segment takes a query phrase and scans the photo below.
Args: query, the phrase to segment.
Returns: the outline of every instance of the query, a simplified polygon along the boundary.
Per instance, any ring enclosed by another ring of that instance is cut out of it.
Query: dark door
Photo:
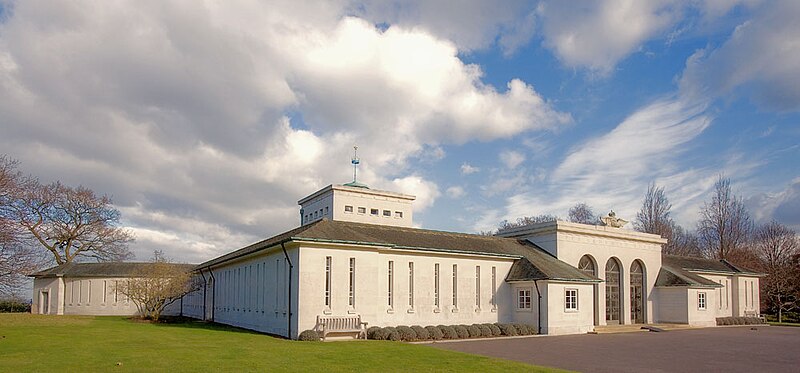
[[[606,323],[610,325],[616,324],[620,324],[621,315],[620,278],[620,268],[618,262],[610,258],[606,265]]]
[[[630,280],[630,287],[631,319],[632,323],[644,323],[644,295],[643,297],[644,283],[643,270],[639,261],[635,261],[631,267]]]

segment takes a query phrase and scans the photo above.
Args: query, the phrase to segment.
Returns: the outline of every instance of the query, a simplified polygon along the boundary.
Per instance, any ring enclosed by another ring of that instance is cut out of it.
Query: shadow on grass
[[[254,334],[268,336],[280,339],[289,340],[282,336],[242,328],[213,322],[204,321],[187,317],[175,316],[166,316],[161,318],[156,322],[149,320],[145,320],[137,318],[128,318],[127,321],[134,323],[148,323],[157,327],[172,328],[178,328],[199,329],[217,331],[250,334]]]

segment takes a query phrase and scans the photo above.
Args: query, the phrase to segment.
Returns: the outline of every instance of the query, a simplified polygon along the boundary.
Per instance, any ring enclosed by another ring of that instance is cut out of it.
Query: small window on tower
[[[386,217],[390,217],[391,215],[391,211],[389,210],[383,210],[383,216]]]
[[[403,218],[403,212],[401,211],[395,211],[395,217],[398,218]]]
[[[328,215],[329,213],[329,208],[327,205],[325,208],[325,215]]]
[[[353,211],[353,206],[349,206],[349,205],[344,207],[344,212],[348,213],[352,213]]]
[[[377,216],[379,214],[379,210],[377,209],[371,209],[370,212],[371,215]]]
[[[365,214],[366,212],[366,208],[364,207],[358,207],[358,213],[361,214]]]

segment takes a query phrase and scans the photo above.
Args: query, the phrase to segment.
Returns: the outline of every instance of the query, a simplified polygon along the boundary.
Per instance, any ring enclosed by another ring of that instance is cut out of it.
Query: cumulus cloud
[[[517,167],[524,162],[526,158],[525,155],[519,152],[507,150],[500,153],[499,157],[501,161],[505,166],[505,167],[509,169],[513,169]]]
[[[551,49],[564,64],[571,67],[583,67],[600,74],[608,74],[618,62],[640,47],[642,43],[666,30],[680,18],[681,8],[678,3],[670,0],[645,1],[612,0],[600,1],[545,1],[539,6],[538,13],[542,20],[543,28],[544,45]]]
[[[462,174],[467,175],[479,172],[480,168],[473,166],[468,163],[464,162],[460,167],[460,170]]]
[[[5,153],[22,161],[24,169],[46,179],[81,184],[111,195],[124,214],[125,223],[141,236],[135,247],[141,260],[154,248],[174,248],[177,259],[201,260],[298,224],[296,200],[332,182],[348,181],[351,146],[357,143],[363,160],[358,179],[374,186],[417,195],[417,210],[431,206],[440,195],[437,184],[407,169],[409,159],[430,153],[443,155],[440,145],[506,138],[528,131],[552,129],[571,121],[571,117],[554,109],[530,84],[514,78],[500,88],[483,83],[480,67],[462,62],[459,50],[480,46],[500,34],[496,26],[506,15],[488,16],[474,38],[452,41],[438,27],[418,27],[409,21],[382,28],[358,16],[351,2],[295,1],[190,4],[167,2],[103,2],[89,3],[16,1],[0,25],[0,145]]]
[[[452,186],[448,188],[447,188],[446,192],[445,192],[448,197],[454,199],[458,199],[463,198],[467,194],[465,190],[462,186]]]

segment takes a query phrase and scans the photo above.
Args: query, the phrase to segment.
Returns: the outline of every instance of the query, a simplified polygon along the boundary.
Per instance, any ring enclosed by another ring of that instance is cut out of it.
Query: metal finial
[[[357,146],[353,146],[354,150],[354,154],[351,160],[352,165],[353,163],[354,170],[353,183],[355,184],[357,181],[357,167],[360,163],[360,160],[357,155],[357,151],[358,147]]]

